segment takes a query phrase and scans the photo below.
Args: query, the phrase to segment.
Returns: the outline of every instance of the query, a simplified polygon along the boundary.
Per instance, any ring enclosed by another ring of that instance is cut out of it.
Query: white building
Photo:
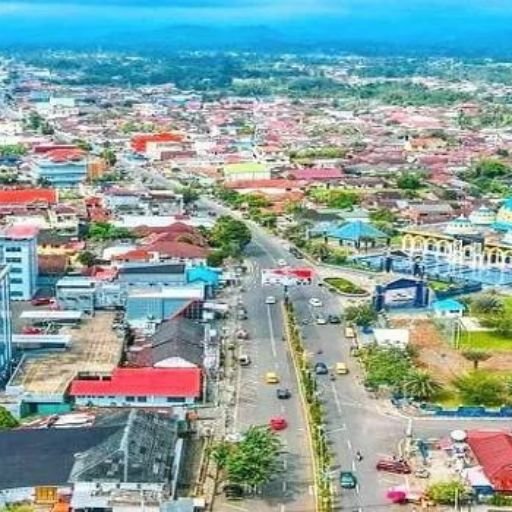
[[[30,300],[34,295],[36,291],[36,283],[38,275],[37,244],[38,229],[30,225],[19,225],[12,226],[0,232],[0,264],[4,265],[8,265],[9,271],[10,295],[11,300]]]

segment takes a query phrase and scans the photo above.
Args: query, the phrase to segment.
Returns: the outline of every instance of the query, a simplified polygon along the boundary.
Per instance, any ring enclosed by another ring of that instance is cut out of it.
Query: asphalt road
[[[312,320],[320,311],[324,316],[342,313],[341,300],[323,287],[314,284],[290,289],[290,295],[300,319],[307,318],[310,322],[302,327],[305,343],[313,360],[325,362],[331,368],[338,362],[346,362],[351,372],[332,381],[327,376],[318,376],[318,385],[327,413],[326,431],[335,460],[331,474],[338,507],[350,511],[374,511],[395,509],[384,496],[390,486],[406,483],[405,477],[376,472],[375,464],[380,456],[397,454],[409,428],[415,438],[441,438],[454,429],[493,428],[511,429],[508,421],[433,419],[427,418],[414,420],[383,407],[381,403],[368,397],[361,384],[361,377],[357,362],[349,356],[349,345],[343,337],[343,325],[316,325]],[[235,407],[236,428],[240,430],[251,424],[265,424],[272,415],[284,415],[291,426],[280,435],[286,444],[285,465],[285,477],[269,485],[258,499],[226,506],[225,510],[286,511],[313,511],[308,454],[302,413],[298,406],[296,385],[291,368],[289,355],[282,341],[282,320],[279,307],[264,305],[264,296],[273,295],[280,301],[283,297],[282,289],[259,286],[259,275],[261,268],[276,267],[278,259],[284,259],[290,266],[304,266],[304,261],[295,259],[287,250],[282,241],[272,236],[255,224],[249,223],[253,236],[253,241],[248,248],[247,256],[251,264],[251,275],[244,298],[249,314],[247,326],[252,338],[247,344],[247,350],[253,361],[252,367],[243,369],[239,383],[239,399]],[[270,370],[280,374],[282,385],[291,389],[294,396],[290,401],[278,401],[275,396],[275,387],[264,384],[264,373]],[[338,483],[339,470],[352,470],[357,477],[358,485],[355,490],[341,490]],[[230,214],[229,210],[221,207],[208,200],[200,200],[200,207]],[[161,176],[144,170],[143,175],[151,175],[154,181],[172,188],[174,183]],[[320,309],[308,304],[311,297],[321,298],[323,305]],[[354,456],[358,450],[363,454],[363,460],[359,463]]]

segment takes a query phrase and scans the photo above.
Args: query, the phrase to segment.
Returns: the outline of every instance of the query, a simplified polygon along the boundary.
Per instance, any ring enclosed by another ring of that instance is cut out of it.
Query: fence
[[[429,404],[425,404],[420,407],[420,410],[426,414],[433,416],[440,417],[469,418],[495,418],[499,419],[504,418],[512,418],[512,407],[508,406],[503,406],[499,408],[486,408],[482,406],[459,406],[458,408],[450,409],[444,408],[441,406]]]

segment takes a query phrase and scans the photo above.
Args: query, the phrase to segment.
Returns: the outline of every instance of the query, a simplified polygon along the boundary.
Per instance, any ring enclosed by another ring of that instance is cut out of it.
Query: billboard
[[[309,268],[273,268],[271,269],[262,269],[261,280],[262,285],[272,285],[293,286],[308,285],[312,283],[314,276],[313,270]]]

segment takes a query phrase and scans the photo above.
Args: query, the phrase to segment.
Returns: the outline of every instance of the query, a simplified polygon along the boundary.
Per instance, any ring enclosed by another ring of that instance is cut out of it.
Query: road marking
[[[288,482],[284,481],[282,483],[282,489],[283,493],[285,493],[287,489],[287,483]]]
[[[342,415],[342,410],[341,405],[336,387],[334,382],[331,382],[331,386],[334,398],[336,408],[339,414]]]
[[[314,487],[310,485],[308,488],[308,492],[310,495],[314,495]]]
[[[272,319],[270,305],[267,305],[267,313],[269,328],[269,332],[270,336],[272,353],[275,360],[277,357],[277,353],[276,344],[275,340],[273,327],[272,323]],[[277,362],[276,360],[276,365],[278,368]]]
[[[283,504],[281,504],[280,508],[280,512],[284,512],[285,510],[285,505]]]
[[[360,492],[360,488],[358,484],[357,484],[355,490],[357,495],[358,494],[359,496]]]
[[[284,405],[281,404],[280,406],[280,410],[281,414],[284,414],[286,410],[284,406]]]
[[[347,439],[347,441],[346,442],[349,449],[352,450],[352,444],[350,440],[351,439]]]
[[[352,461],[352,470],[355,471],[356,471],[356,466],[355,461]]]
[[[329,435],[338,432],[342,431],[346,431],[347,429],[346,425],[344,424],[343,423],[340,427],[332,430],[327,431],[326,434]]]

